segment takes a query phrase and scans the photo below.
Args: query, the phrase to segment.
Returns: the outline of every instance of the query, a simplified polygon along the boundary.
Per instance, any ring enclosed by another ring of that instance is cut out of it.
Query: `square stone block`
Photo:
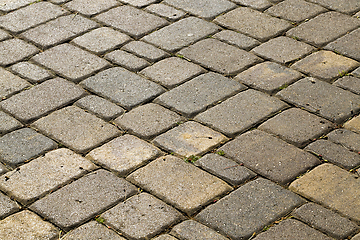
[[[239,4],[245,6],[261,11],[272,6],[271,1],[265,0],[234,0],[234,2]]]
[[[25,41],[15,38],[3,41],[0,42],[0,66],[4,66],[8,65],[13,64],[31,56],[39,52],[39,50],[34,46],[25,42]]]
[[[169,21],[175,21],[185,16],[186,14],[185,12],[174,8],[164,4],[161,3],[157,4],[152,4],[144,9],[152,13],[160,16],[165,18]]]
[[[358,77],[349,76],[345,76],[335,81],[333,85],[340,87],[346,90],[348,90],[356,94],[360,95],[360,78]]]
[[[8,71],[1,67],[0,68],[0,100],[3,100],[18,92],[19,92],[24,89],[31,86],[28,82],[17,76]]]
[[[19,121],[7,114],[1,111],[0,112],[0,135],[3,135],[7,133],[15,130],[23,126]]]
[[[2,219],[18,211],[19,211],[20,207],[17,202],[16,202],[12,200],[7,196],[2,193],[0,193],[0,216]]]
[[[139,71],[144,68],[150,65],[150,63],[145,60],[127,52],[120,50],[116,50],[114,51],[109,53],[104,56],[108,60],[131,71]]]
[[[336,129],[327,135],[329,140],[349,149],[355,152],[359,153],[360,151],[360,134],[355,133],[346,129]]]
[[[228,30],[224,30],[212,36],[217,39],[225,42],[231,45],[234,45],[238,47],[243,49],[248,50],[260,44],[261,43],[257,40],[253,38],[247,36],[243,34],[239,33],[235,31]]]
[[[63,235],[62,240],[81,240],[92,239],[111,240],[125,240],[124,238],[119,235],[115,232],[101,224],[95,221],[91,221],[71,231],[64,236]]]
[[[322,5],[327,8],[331,9],[332,10],[338,11],[346,13],[353,13],[360,10],[360,5],[359,1],[355,0],[308,0],[311,2]]]
[[[171,55],[162,50],[155,47],[154,46],[141,41],[132,41],[121,48],[138,56],[147,60],[148,61],[154,62],[162,59]]]
[[[174,227],[173,228],[170,234],[180,239],[203,239],[222,240],[226,240],[229,238],[226,238],[218,233],[212,229],[205,226],[193,220],[188,220],[179,224]]]
[[[53,77],[52,73],[51,73],[43,68],[29,62],[20,62],[16,64],[11,66],[10,69],[22,77],[33,83],[40,83]]]
[[[359,48],[360,50],[360,44],[358,40],[360,39],[360,29],[358,29],[334,41],[325,46],[325,49],[331,50],[339,53],[348,57],[356,59],[358,61],[360,61],[360,53]]]
[[[100,1],[96,0],[73,0],[63,5],[67,8],[75,12],[77,12],[89,17],[93,16],[94,15],[105,11],[115,6],[119,5],[119,2],[115,0],[104,0]]]

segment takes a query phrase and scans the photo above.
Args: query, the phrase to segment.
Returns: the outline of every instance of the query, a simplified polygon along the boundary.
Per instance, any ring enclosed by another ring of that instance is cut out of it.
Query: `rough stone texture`
[[[162,59],[169,56],[169,54],[162,50],[157,48],[152,45],[145,43],[141,41],[132,41],[124,46],[122,49],[132,53],[142,58],[144,58],[149,61],[154,62]]]
[[[192,117],[198,113],[204,110],[208,107],[233,95],[242,90],[246,89],[245,86],[237,82],[215,73],[206,73],[195,78],[163,94],[153,101],[175,110],[188,117]]]
[[[7,114],[1,111],[0,112],[0,135],[3,135],[7,133],[15,130],[23,126],[19,121]]]
[[[239,81],[249,86],[262,91],[269,94],[272,94],[286,87],[302,77],[302,74],[292,69],[288,68],[276,63],[270,62],[263,62],[252,67],[242,72],[235,77],[234,80]]]
[[[284,20],[278,19],[271,16],[246,7],[240,7],[216,18],[215,22],[228,28],[233,29],[262,41],[265,41],[272,37],[279,35],[291,27],[291,24]],[[262,26],[261,28],[257,26]]]
[[[127,5],[125,6],[121,6],[110,10],[95,17],[99,21],[114,28],[126,33],[130,35],[135,38],[139,38],[146,34],[151,32],[156,29],[165,26],[168,22],[161,18],[136,8]]]
[[[360,29],[358,29],[340,38],[329,44],[324,48],[330,50],[332,50],[341,53],[341,54],[357,60],[360,61],[360,53],[359,48],[360,50],[360,44],[358,40],[359,38],[360,40]]]
[[[182,214],[151,195],[146,193],[142,193],[132,197],[114,207],[101,215],[105,220],[105,224],[106,224],[119,231],[126,237],[133,239],[148,239],[154,236],[183,218]]]
[[[359,67],[353,71],[352,74],[353,76],[360,77],[360,67]]]
[[[313,227],[320,230],[337,239],[344,239],[359,230],[359,226],[347,219],[332,211],[313,203],[309,203],[297,209],[292,214],[297,218]]]
[[[357,11],[360,10],[360,3],[356,0],[310,0],[310,2],[316,3],[333,10],[342,12],[347,13],[352,13]]]
[[[33,2],[33,0],[2,0],[0,6],[0,12],[6,12],[17,9],[18,8],[23,7]]]
[[[148,103],[150,104],[143,105],[136,108],[115,120],[114,123],[118,125],[121,129],[125,130],[130,133],[138,136],[142,138],[148,139],[153,137],[166,131],[171,128],[176,126],[179,122],[183,120],[179,115],[163,107],[152,103]]]
[[[106,98],[107,98],[116,103],[127,109],[130,109],[140,104],[150,100],[160,94],[164,92],[164,89],[159,85],[146,79],[139,76],[125,69],[117,67],[118,68],[112,68],[101,72],[94,76],[89,78],[82,82],[82,84],[86,89]]]
[[[7,134],[0,138],[0,157],[1,161],[12,167],[13,167],[29,160],[57,147],[57,144],[52,140],[44,136],[29,128],[24,128],[12,132]]]
[[[124,176],[135,169],[140,167],[159,156],[161,153],[158,149],[146,142],[138,138],[131,135],[125,135],[115,139],[104,145],[91,151],[86,157],[91,160],[100,165],[112,171],[121,176]]]
[[[238,47],[243,49],[248,50],[260,44],[260,42],[255,39],[252,38],[240,33],[234,31],[228,30],[224,30],[220,32],[215,34],[213,37],[217,39],[225,42],[229,44],[234,45]]]
[[[150,65],[147,61],[141,58],[134,56],[134,55],[124,51],[120,50],[116,50],[114,51],[109,53],[105,55],[105,58],[116,64],[132,71],[138,71]]]
[[[86,16],[92,16],[101,12],[103,12],[115,6],[119,5],[119,2],[115,0],[104,0],[100,1],[96,0],[73,0],[68,3],[67,2],[64,6],[73,11],[78,12]]]
[[[252,54],[238,48],[219,41],[214,39],[205,39],[191,46],[180,51],[179,54],[184,56],[201,65],[212,70],[228,75],[232,75],[238,73],[243,70],[249,66],[261,61],[261,59]]]
[[[25,210],[10,216],[0,221],[0,239],[12,240],[25,239],[34,239],[51,240],[55,240],[58,236],[59,230],[51,224],[42,220],[39,216],[27,210]]]
[[[109,172],[102,170],[98,170],[87,175],[49,195],[39,200],[30,206],[30,209],[38,213],[58,226],[65,230],[75,227],[94,217],[100,212],[110,207],[136,193],[136,188],[123,179],[117,177]]]
[[[64,236],[63,235],[62,240],[87,240],[91,239],[112,240],[125,240],[125,239],[118,235],[118,234],[95,221],[91,221],[87,223],[68,233]]]
[[[139,7],[143,7],[155,2],[157,2],[157,0],[121,0],[122,2],[127,3],[134,6]]]
[[[81,153],[84,153],[112,138],[116,136],[120,133],[116,127],[94,116],[75,106],[70,106],[54,112],[49,115],[38,120],[32,124],[33,127],[43,132],[47,135],[74,150]]]
[[[356,152],[360,152],[360,134],[357,134],[351,131],[344,129],[337,129],[328,134],[328,136],[329,140],[336,143],[341,145],[351,150]]]
[[[0,163],[0,175],[1,175],[9,171],[4,165],[5,164]]]
[[[348,121],[343,125],[344,127],[345,128],[352,131],[359,133],[360,133],[360,115],[356,117],[355,117]]]
[[[25,42],[25,41],[18,39],[11,39],[0,42],[0,66],[4,66],[18,62],[32,55],[36,54],[39,50],[34,46]]]
[[[22,79],[8,71],[3,68],[0,67],[0,98],[1,100],[5,99],[18,92],[26,88],[31,86],[28,82]]]
[[[332,41],[350,31],[354,29],[360,25],[360,20],[341,13],[335,12],[328,12],[319,15],[316,17],[308,21],[301,24],[295,28],[290,30],[285,34],[288,36],[295,37],[306,42],[316,46],[320,47]]]
[[[226,144],[219,149],[224,151],[226,156],[240,163],[263,176],[281,184],[285,185],[307,170],[321,163],[316,157],[285,142],[267,133],[257,130],[251,131],[241,135],[234,140]]]
[[[48,71],[34,64],[27,62],[21,62],[14,65],[12,65],[10,69],[22,77],[28,80],[33,83],[39,83],[49,79],[53,77],[53,75]]]
[[[345,76],[335,81],[333,85],[337,86],[350,91],[356,94],[360,95],[360,78],[351,76]]]
[[[175,21],[183,17],[186,13],[182,11],[169,6],[161,3],[159,4],[153,4],[145,8],[148,11],[155,14],[165,18],[170,21]]]
[[[218,105],[196,116],[195,120],[202,122],[217,130],[222,132],[227,135],[232,137],[239,133],[246,131],[255,125],[265,120],[277,112],[287,107],[287,104],[277,99],[260,92],[253,90],[247,90],[236,95],[230,98]]]
[[[219,133],[196,122],[191,121],[182,124],[175,128],[170,130],[167,132],[156,137],[153,141],[156,145],[160,146],[169,152],[173,152],[178,154],[182,156],[201,155],[220,144],[228,140],[225,136]]]
[[[11,38],[11,35],[9,34],[5,31],[0,29],[0,41],[7,40],[5,39]]]
[[[233,189],[231,187],[221,180],[195,167],[191,164],[187,163],[180,159],[172,156],[167,156],[165,157],[161,157],[142,168],[129,175],[126,179],[146,190],[168,203],[190,215],[194,213],[202,207],[208,204],[211,200],[224,194]],[[155,171],[157,174],[153,175]]]
[[[297,106],[302,107],[311,112],[313,112],[325,118],[335,122],[340,123],[347,119],[352,115],[360,110],[360,97],[350,92],[333,86],[325,82],[311,78],[304,78],[291,85],[278,93],[277,96]]]
[[[158,236],[160,237],[152,238],[152,240],[176,240],[178,239],[168,234],[164,234],[162,235]]]
[[[355,221],[360,222],[360,202],[355,200],[359,198],[360,194],[359,189],[359,183],[360,179],[358,176],[331,164],[326,163],[319,166],[295,181],[290,185],[289,189],[313,201],[317,202],[346,216]]]
[[[95,72],[109,66],[108,62],[90,53],[66,43],[52,48],[45,51],[33,57],[32,59],[42,65],[53,70],[58,74],[73,81],[78,81],[89,76]]]
[[[174,227],[173,228],[170,234],[171,234],[180,239],[187,240],[191,240],[195,239],[200,240],[226,240],[229,238],[226,238],[215,231],[193,220],[190,220],[182,222]]]
[[[288,213],[294,208],[305,202],[302,199],[293,193],[265,179],[260,178],[242,186],[227,196],[223,198],[214,204],[206,208],[198,214],[195,218],[204,224],[223,233],[233,239],[248,239],[255,232],[259,231],[272,222]]]
[[[267,0],[234,0],[234,2],[245,6],[250,7],[257,10],[263,10],[273,5]]]
[[[16,212],[20,209],[20,206],[14,201],[13,201],[8,197],[2,193],[0,193],[0,218],[4,218]],[[0,228],[1,230],[1,226]]]
[[[173,52],[192,43],[209,35],[216,33],[220,28],[216,25],[195,17],[188,17],[154,32],[144,37],[143,40],[159,47],[163,49],[168,51]]]
[[[52,111],[62,107],[83,96],[86,92],[81,88],[73,83],[63,79],[59,78],[55,78],[47,81],[39,85],[33,87],[28,90],[22,92],[0,103],[1,108],[15,116],[18,120],[25,122],[29,122],[35,119],[37,119],[51,112]]]

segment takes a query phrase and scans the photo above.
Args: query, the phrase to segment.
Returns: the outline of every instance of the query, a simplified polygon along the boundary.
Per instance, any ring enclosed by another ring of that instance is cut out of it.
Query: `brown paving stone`
[[[107,10],[115,6],[119,5],[119,2],[115,0],[104,0],[100,1],[96,0],[73,0],[63,5],[67,8],[73,11],[78,12],[82,14],[87,16],[91,16]]]
[[[356,116],[358,117],[355,117],[348,121],[343,125],[344,127],[345,128],[352,131],[359,133],[360,133],[360,116]]]
[[[0,68],[0,98],[1,100],[5,99],[18,92],[19,92],[24,89],[31,86],[28,82],[21,78],[15,75],[1,67]]]
[[[325,49],[332,50],[337,52],[348,57],[356,59],[358,61],[360,61],[360,53],[359,48],[360,50],[360,44],[358,40],[360,39],[360,29],[358,29],[332,42],[325,46]]]
[[[33,2],[33,0],[2,0],[1,3],[0,8],[0,12],[9,12],[9,11],[17,9],[25,6]]]
[[[34,46],[22,40],[18,39],[11,39],[0,42],[0,66],[5,66],[11,64],[13,64],[31,56],[39,52],[39,50]]]
[[[125,239],[112,230],[99,223],[95,221],[91,221],[71,231],[61,238],[63,240],[87,240],[92,239],[111,240],[125,240]]]

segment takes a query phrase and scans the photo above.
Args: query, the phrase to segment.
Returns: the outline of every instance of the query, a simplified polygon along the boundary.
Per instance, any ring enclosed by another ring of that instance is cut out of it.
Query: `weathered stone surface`
[[[1,111],[0,112],[0,135],[2,135],[17,129],[23,126],[19,121],[5,113]]]
[[[360,233],[356,235],[352,238],[350,239],[353,240],[359,240],[360,238]]]
[[[330,141],[334,142],[343,146],[351,150],[356,152],[360,152],[360,134],[355,133],[351,131],[344,129],[336,129],[327,135]]]
[[[178,239],[168,234],[164,234],[162,235],[158,236],[160,237],[152,238],[152,240],[176,240]]]
[[[157,2],[157,0],[121,0],[122,2],[127,3],[134,6],[139,7],[143,7],[155,2]]]
[[[7,216],[12,214],[20,209],[20,206],[14,201],[13,201],[7,196],[2,193],[0,193],[0,217],[3,218],[7,217]],[[1,228],[0,226],[0,230],[1,232]]]
[[[126,237],[133,239],[149,239],[162,231],[171,225],[176,223],[183,218],[182,214],[166,204],[149,194],[145,193],[140,194],[132,197],[112,208],[101,215],[105,220],[105,224],[109,225],[122,233]]]
[[[132,185],[123,179],[117,177],[109,172],[102,170],[98,170],[87,175],[49,195],[37,201],[30,206],[30,209],[38,213],[55,224],[63,229],[68,230],[94,217],[100,212],[110,207],[136,193],[136,187]]]
[[[5,99],[18,92],[26,88],[31,86],[28,82],[22,79],[8,71],[1,67],[0,68],[0,98],[1,100]]]
[[[341,53],[341,54],[355,59],[359,61],[360,61],[360,53],[359,48],[360,50],[360,44],[358,40],[359,38],[360,40],[360,29],[358,29],[332,42],[325,47],[325,49],[332,50]]]
[[[255,39],[252,38],[240,33],[234,31],[228,30],[224,30],[220,32],[215,34],[213,37],[217,39],[225,42],[229,44],[234,45],[238,47],[243,49],[248,50],[260,44],[260,42]]]
[[[149,61],[154,62],[162,59],[171,55],[162,50],[155,47],[154,46],[144,42],[140,41],[132,41],[124,46],[122,49],[132,53],[142,58],[144,58]]]
[[[187,163],[180,159],[172,156],[165,156],[153,161],[143,168],[136,171],[128,176],[127,180],[143,188],[161,199],[190,215],[194,213],[202,207],[208,204],[211,200],[224,194],[233,189],[231,187],[221,180],[195,167],[191,164]],[[153,175],[155,171],[157,174]]]
[[[183,17],[186,13],[185,12],[174,8],[164,4],[160,3],[158,4],[153,4],[145,8],[148,11],[155,14],[165,18],[170,21],[174,21],[179,19]]]
[[[48,71],[34,64],[27,62],[21,62],[11,66],[10,69],[18,74],[22,77],[28,80],[33,83],[39,83],[49,79],[53,77],[53,75]]]
[[[353,71],[352,74],[353,76],[360,77],[360,67],[359,67]]]
[[[234,2],[245,6],[250,7],[257,10],[263,10],[273,5],[267,0],[234,0]]]
[[[0,42],[0,66],[4,66],[18,62],[32,55],[36,54],[39,50],[34,46],[25,42],[25,41],[19,39],[13,38],[15,39],[11,39]]]
[[[347,13],[352,13],[357,11],[360,10],[360,3],[356,0],[310,0],[310,2],[316,3],[324,6],[325,7],[333,10],[342,12]]]
[[[33,0],[2,0],[1,3],[0,8],[0,12],[6,12],[20,8],[25,6],[33,2]]]
[[[99,13],[107,10],[115,6],[119,5],[119,2],[115,0],[105,0],[101,1],[93,0],[73,0],[68,3],[67,2],[64,6],[71,10],[75,12],[78,12],[86,16],[92,16]]]
[[[5,39],[11,38],[11,35],[9,34],[5,31],[0,29],[0,41],[7,40]]]
[[[0,163],[0,175],[1,175],[9,171],[4,165],[5,164]]]
[[[233,239],[248,239],[253,233],[261,230],[267,225],[290,212],[294,208],[305,202],[300,197],[289,191],[265,179],[260,178],[242,186],[227,196],[223,198],[214,204],[206,208],[198,214],[195,218],[204,224],[223,233],[226,236],[228,236]]]
[[[170,234],[171,234],[180,239],[187,240],[197,239],[200,240],[224,240],[228,239],[226,238],[215,231],[193,220],[188,220],[179,224],[174,227],[173,228]]]
[[[91,221],[87,223],[66,234],[66,235],[61,238],[64,240],[87,240],[92,239],[111,240],[126,240],[113,231],[107,228],[103,225],[98,223],[95,221]]]
[[[356,116],[358,117],[355,117],[348,121],[343,125],[344,127],[345,128],[352,131],[359,133],[360,133],[360,116]]]
[[[138,71],[150,65],[147,61],[134,55],[124,51],[120,50],[116,50],[114,51],[109,53],[105,55],[105,58],[116,64],[132,71]]]
[[[345,76],[335,81],[333,85],[337,86],[350,91],[359,95],[360,95],[360,78],[358,77],[349,76]]]

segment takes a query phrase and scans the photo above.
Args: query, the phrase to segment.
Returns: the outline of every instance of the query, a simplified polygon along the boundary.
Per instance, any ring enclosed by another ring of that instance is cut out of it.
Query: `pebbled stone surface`
[[[122,49],[132,53],[136,55],[149,61],[154,62],[162,59],[169,56],[169,54],[162,50],[157,48],[152,45],[145,43],[141,41],[131,41],[131,42],[125,45]]]
[[[346,56],[358,60],[356,61],[360,61],[360,54],[358,50],[360,47],[360,43],[357,41],[360,37],[360,29],[359,29],[347,34],[344,36],[325,46],[325,50],[326,49],[338,52],[341,54]]]
[[[28,82],[21,78],[15,75],[1,67],[0,68],[0,94],[1,100],[3,100],[20,91],[31,86]]]
[[[73,0],[63,5],[67,8],[73,11],[78,12],[84,15],[88,16],[92,16],[99,13],[103,12],[115,6],[119,5],[119,2],[115,0],[107,0],[103,1],[91,0]]]
[[[0,135],[3,135],[7,133],[15,130],[23,126],[19,121],[7,114],[1,111],[0,112]]]
[[[116,233],[114,231],[107,228],[103,225],[95,221],[91,221],[87,223],[66,234],[63,238],[63,240],[81,240],[90,239],[113,240],[125,240],[125,239]]]
[[[186,15],[187,14],[183,11],[179,10],[167,5],[160,3],[158,4],[152,4],[145,8],[148,11],[159,16],[164,17],[169,21],[174,21],[179,19]]]
[[[12,200],[7,196],[2,193],[0,193],[0,218],[4,218],[20,210],[20,207],[18,203]]]
[[[11,39],[0,42],[0,66],[4,66],[16,63],[39,52],[39,50],[34,46],[22,40],[18,39]]]
[[[217,39],[225,42],[231,45],[234,45],[238,47],[243,49],[248,50],[260,44],[260,42],[253,38],[247,36],[243,34],[239,33],[235,31],[228,30],[224,30],[212,36]]]
[[[187,220],[175,226],[170,233],[172,235],[180,239],[189,240],[193,239],[206,240],[224,240],[228,239],[226,238],[210,228],[207,227],[193,220]]]
[[[357,133],[360,133],[360,117],[358,114],[358,116],[353,118],[348,121],[343,125],[344,127],[345,128],[349,130],[353,131]]]
[[[333,85],[340,87],[346,90],[348,90],[356,94],[360,95],[360,78],[358,77],[348,76],[344,76],[333,83]]]
[[[310,0],[310,2],[316,3],[328,8],[332,10],[334,10],[346,13],[352,13],[356,11],[360,10],[360,4],[358,1],[354,0],[314,0]]]
[[[40,83],[53,77],[53,75],[48,71],[34,64],[27,62],[19,62],[18,64],[12,65],[10,69],[22,77],[33,83]]]
[[[144,68],[150,65],[150,63],[145,60],[125,51],[121,50],[116,50],[114,51],[109,53],[105,55],[105,58],[110,61],[114,63],[131,71],[139,71]]]
[[[329,140],[347,148],[351,150],[356,152],[360,152],[360,134],[355,133],[346,129],[337,129],[331,132],[327,135]]]

